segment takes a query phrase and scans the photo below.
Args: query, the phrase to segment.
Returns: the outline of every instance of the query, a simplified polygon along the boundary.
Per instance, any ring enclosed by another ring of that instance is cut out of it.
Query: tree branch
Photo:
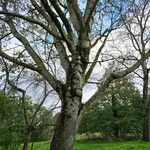
[[[60,41],[62,40],[59,40],[55,39],[54,44],[59,54],[60,60],[61,60],[61,64],[64,69],[66,72],[67,74],[69,63],[70,63],[68,57],[66,53],[66,49],[62,42]]]
[[[23,62],[19,61],[13,57],[10,56],[5,53],[0,49],[0,56],[1,56],[10,61],[11,62],[12,62],[23,67],[25,67],[34,71],[38,71],[37,72],[39,71],[38,68],[37,68],[34,66],[30,64],[27,64]]]
[[[61,87],[62,85],[60,81],[55,78],[57,77],[55,77],[50,73],[49,72],[46,68],[42,60],[39,56],[33,49],[25,37],[20,34],[14,25],[11,19],[11,18],[8,17],[9,21],[7,21],[7,22],[10,27],[11,31],[16,38],[23,44],[27,51],[33,59],[38,67],[38,71],[37,69],[38,73],[39,73],[47,80],[56,92],[58,92],[58,88],[59,90],[61,89],[57,87]],[[8,60],[15,62],[13,58],[12,60],[10,57],[6,57],[10,59]],[[22,66],[23,64],[20,63]],[[19,63],[18,61],[16,62]]]
[[[89,24],[90,20],[91,20],[96,6],[99,0],[88,0],[87,2],[86,9],[84,15],[84,20],[85,24]]]
[[[108,33],[104,40],[98,51],[92,64],[87,72],[85,76],[85,80],[88,81],[88,79],[89,79],[94,67],[95,67],[95,66],[97,62],[101,52],[103,50],[103,46],[104,47],[107,40],[107,38],[109,34]]]
[[[64,32],[62,29],[62,27],[58,19],[57,20],[57,15],[55,13],[51,8],[48,3],[47,0],[41,0],[41,2],[43,6],[47,12],[50,16],[52,20],[55,24],[58,30],[64,41],[66,41],[68,44],[68,41]]]
[[[79,31],[81,28],[82,30],[83,24],[82,14],[79,8],[76,0],[67,0],[67,4],[71,19],[74,27],[75,27],[76,31]]]
[[[50,34],[55,37],[59,39],[62,39],[62,37],[57,34],[55,33],[57,32],[53,32],[55,31],[48,29],[50,28],[46,26],[42,23],[36,20],[32,19],[29,18],[20,14],[14,13],[12,12],[0,11],[0,14],[3,14],[15,17],[22,19],[31,23],[37,24],[38,25],[44,29]]]
[[[73,41],[73,33],[72,35],[73,32],[71,26],[69,22],[64,14],[64,13],[61,9],[57,3],[57,0],[50,0],[51,3],[58,14],[64,24],[67,31],[68,35],[71,41],[72,39]]]
[[[15,90],[20,91],[18,92],[22,93],[22,97],[21,98],[23,106],[24,116],[25,121],[27,128],[29,124],[29,123],[27,115],[27,112],[25,103],[25,99],[26,91],[21,88],[20,88],[11,82],[9,78],[9,74],[10,70],[9,70],[5,61],[3,57],[2,59],[5,67],[6,77],[6,82]]]
[[[115,74],[116,73],[111,73],[101,85],[98,89],[98,91],[83,105],[86,107],[87,107],[93,103],[97,97],[101,95],[102,93],[109,85],[114,79],[122,78],[123,77],[130,73],[139,67],[144,61],[150,57],[150,49],[145,55],[145,57],[140,59],[141,60],[139,60],[133,65],[129,68],[121,72],[119,72]]]

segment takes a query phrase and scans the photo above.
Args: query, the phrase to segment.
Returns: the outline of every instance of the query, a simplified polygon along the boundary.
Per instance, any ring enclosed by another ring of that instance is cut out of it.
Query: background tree
[[[105,140],[120,140],[133,139],[133,138],[137,139],[141,138],[142,132],[143,111],[142,106],[142,101],[140,93],[135,87],[135,86],[129,77],[128,77],[117,80],[116,80],[112,83],[110,85],[101,95],[89,108],[85,109],[84,115],[81,120],[81,122],[78,133],[84,133],[86,134],[88,138],[92,138],[94,134],[95,134],[99,133],[99,137]]]
[[[130,7],[129,11],[130,13],[129,15],[127,14],[124,26],[118,35],[120,37],[122,37],[122,40],[115,38],[114,45],[116,45],[111,47],[113,47],[122,54],[121,58],[119,55],[119,59],[117,58],[120,63],[125,67],[127,68],[132,64],[139,59],[144,58],[146,53],[149,51],[150,41],[150,27],[149,29],[150,21],[150,1],[148,0],[141,0],[141,1],[133,3],[131,0],[129,3],[129,7]],[[135,82],[139,82],[138,84],[142,83],[143,97],[144,119],[145,117],[143,124],[143,140],[146,141],[150,141],[150,120],[149,122],[150,116],[150,112],[149,108],[150,102],[148,91],[149,85],[149,77],[150,63],[150,59],[146,59],[141,65],[139,69],[134,72],[136,76],[141,79],[136,79],[137,81]],[[124,49],[124,53],[118,49]],[[116,43],[119,42],[120,44]]]
[[[0,128],[0,147],[7,150],[8,149],[18,149],[19,147],[24,141],[25,134],[28,132],[28,128],[26,126],[25,120],[23,119],[24,117],[23,105],[22,102],[19,97],[6,94],[5,93],[1,91],[0,94],[0,120],[1,121]],[[37,114],[35,118],[33,134],[31,138],[31,142],[38,141],[49,140],[53,131],[54,126],[54,122],[52,114],[52,111],[47,110],[45,107],[41,107]],[[28,111],[27,115],[28,119],[32,119],[35,111],[37,108],[38,104],[32,102],[31,98],[26,97],[26,106]]]
[[[0,0],[0,6],[1,36],[2,45],[0,51],[0,55],[11,62],[36,72],[49,83],[58,95],[61,100],[61,111],[53,137],[51,145],[51,150],[69,150],[73,149],[73,145],[77,128],[79,123],[83,108],[89,106],[102,91],[106,89],[109,84],[116,78],[120,78],[130,73],[137,68],[142,62],[150,56],[150,50],[144,55],[145,57],[137,61],[128,69],[118,73],[111,73],[102,84],[97,91],[85,105],[82,103],[83,89],[87,82],[90,78],[109,35],[111,31],[121,26],[122,22],[122,19],[127,12],[128,4],[118,0],[114,0],[113,3],[108,1],[90,0],[86,1],[84,5],[76,0],[73,1],[69,0],[62,1],[56,0],[42,0],[38,1],[34,0],[22,1],[18,0],[16,1]],[[92,48],[95,48],[95,56],[91,63],[89,63],[89,56],[90,58]],[[18,47],[11,45],[16,41]],[[9,49],[11,53],[6,52]]]
[[[133,19],[132,22],[124,24],[126,25],[126,27],[127,31],[133,46],[136,51],[139,52],[141,58],[144,58],[145,53],[149,50],[150,40],[150,32],[149,28],[150,20],[150,12],[149,8],[150,6],[150,2],[147,0],[143,0],[139,6],[134,4],[132,5],[133,9],[132,11],[133,15]],[[144,113],[143,132],[143,140],[146,141],[150,141],[150,98],[148,94],[149,78],[149,72],[150,68],[149,59],[147,60],[145,60],[141,65],[143,77],[142,76],[143,84],[143,101]]]
[[[25,123],[23,119],[22,106],[19,100],[19,98],[7,95],[2,92],[0,92],[0,128],[0,146],[4,149],[8,150],[9,149],[17,149],[21,142],[23,142],[23,136],[25,132]]]

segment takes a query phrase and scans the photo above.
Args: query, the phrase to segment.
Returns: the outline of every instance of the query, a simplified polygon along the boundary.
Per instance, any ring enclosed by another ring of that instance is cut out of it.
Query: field
[[[78,150],[150,150],[150,141],[149,143],[137,141],[127,142],[109,142],[111,143],[98,141],[94,142],[81,141],[77,141],[75,144],[75,148],[73,149]],[[47,142],[40,142],[34,143],[34,147],[33,150],[49,150],[49,141],[45,141]]]

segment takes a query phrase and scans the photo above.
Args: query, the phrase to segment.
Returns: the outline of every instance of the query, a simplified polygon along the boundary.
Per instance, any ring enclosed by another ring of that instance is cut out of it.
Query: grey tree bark
[[[72,105],[72,107],[71,108],[67,108],[67,110],[62,108],[62,111],[59,116],[58,122],[57,122],[55,131],[53,137],[50,150],[73,150],[73,146],[75,138],[76,130],[76,126],[78,118],[78,105],[74,104],[72,102],[70,103],[66,103],[66,106],[63,107],[67,107],[67,105]],[[71,113],[68,113],[69,112]]]
[[[77,53],[77,55],[75,54],[73,58],[73,62],[69,69],[69,72],[67,76],[67,82],[65,86],[64,86],[62,98],[62,107],[61,112],[59,115],[55,130],[51,145],[51,150],[73,150],[73,146],[75,138],[76,130],[77,125],[78,127],[78,118],[80,115],[81,104],[82,96],[82,90],[84,83],[83,73],[82,64],[80,57]]]
[[[29,148],[29,143],[31,138],[32,132],[30,131],[28,132],[27,133],[24,140],[23,150],[28,150]]]

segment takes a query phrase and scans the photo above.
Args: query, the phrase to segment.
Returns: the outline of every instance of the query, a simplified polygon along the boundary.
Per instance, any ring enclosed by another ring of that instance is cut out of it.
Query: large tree
[[[124,3],[118,0],[110,1],[88,0],[89,1],[66,0],[21,0],[0,0],[0,20],[1,32],[0,36],[1,43],[0,56],[18,65],[36,72],[49,83],[59,96],[61,100],[61,112],[58,119],[51,145],[51,150],[72,150],[76,132],[79,123],[83,108],[90,105],[101,92],[107,88],[111,81],[117,78],[120,78],[130,73],[134,70],[139,67],[141,63],[150,56],[150,49],[144,56],[144,58],[138,60],[129,68],[121,72],[111,73],[104,81],[93,96],[84,104],[82,103],[83,89],[87,82],[89,81],[94,69],[97,64],[100,55],[106,42],[110,32],[121,26],[122,22],[126,15],[128,7],[128,3]],[[92,61],[88,59],[91,55],[92,48],[94,48],[95,57]]]
[[[134,48],[130,48],[135,50],[139,55],[136,57],[134,58],[138,59],[138,57],[143,58],[145,57],[145,54],[150,48],[149,49],[150,43],[150,31],[149,27],[150,23],[150,8],[149,10],[150,5],[150,1],[148,0],[144,0],[140,2],[140,5],[133,4],[132,6],[133,8],[132,12],[133,16],[132,21],[125,23],[125,25],[127,32],[129,38],[132,44],[132,46]],[[144,118],[143,127],[143,141],[150,141],[150,100],[148,88],[149,88],[149,78],[150,64],[149,59],[147,59],[141,64],[142,74],[144,75],[137,75],[142,79],[143,85],[143,89],[142,93],[143,97]]]
[[[149,51],[150,43],[150,1],[148,0],[142,0],[133,4],[131,1],[130,6],[133,9],[130,9],[131,14],[128,14],[128,18],[125,20],[124,29],[122,32],[123,34],[121,35],[123,40],[123,47],[126,47],[128,52],[126,56],[122,56],[122,59],[118,60],[120,62],[126,67],[128,68],[129,64],[132,63],[141,58],[144,58],[146,53]],[[150,63],[150,59],[147,59],[142,63],[140,68],[135,72],[134,72],[137,77],[140,78],[140,82],[142,83],[143,106],[144,110],[144,114],[143,131],[143,141],[150,141],[150,106],[149,87],[149,81]],[[120,49],[122,44],[121,44],[117,46],[114,47],[118,49],[119,50]],[[113,42],[116,43],[116,41]]]

